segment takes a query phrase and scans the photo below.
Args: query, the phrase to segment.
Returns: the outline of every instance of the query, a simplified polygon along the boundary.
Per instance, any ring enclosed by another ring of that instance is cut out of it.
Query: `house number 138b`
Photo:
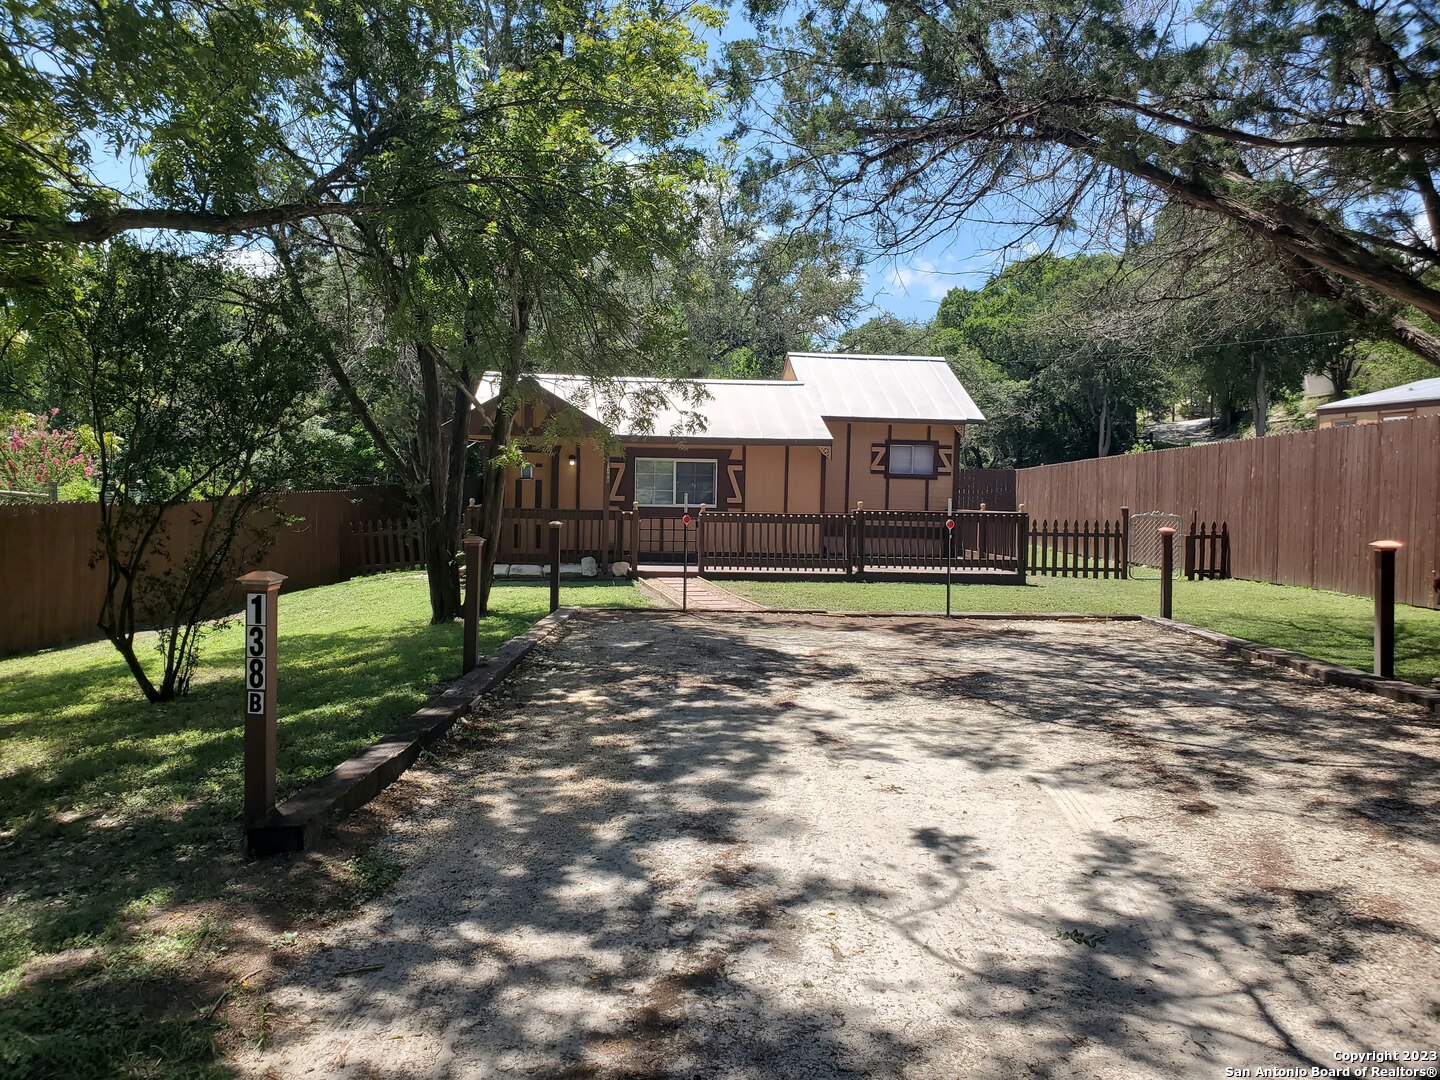
[[[263,593],[251,593],[247,595],[245,607],[246,617],[245,656],[246,660],[245,679],[246,715],[262,715],[265,710],[265,693],[267,668],[266,645],[267,605],[268,597]]]

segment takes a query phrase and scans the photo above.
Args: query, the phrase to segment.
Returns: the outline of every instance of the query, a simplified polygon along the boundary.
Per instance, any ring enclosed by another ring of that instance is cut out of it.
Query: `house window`
[[[683,506],[716,505],[716,487],[717,463],[713,460],[638,458],[635,462],[635,500],[643,506]]]
[[[902,442],[890,442],[887,459],[887,471],[890,476],[932,478],[936,475],[935,444],[931,442],[908,443]]]

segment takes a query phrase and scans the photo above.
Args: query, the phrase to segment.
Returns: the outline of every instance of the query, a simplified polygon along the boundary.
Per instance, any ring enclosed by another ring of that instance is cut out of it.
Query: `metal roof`
[[[1357,409],[1397,407],[1408,407],[1424,404],[1440,403],[1440,378],[1429,378],[1387,389],[1336,401],[1318,407],[1316,412],[1342,412]]]
[[[958,424],[984,420],[982,414],[943,357],[832,353],[789,353],[786,361],[798,380],[814,388],[821,415],[833,419],[910,421]]]
[[[796,377],[777,380],[666,380],[633,377],[593,378],[571,375],[539,374],[527,377],[546,392],[608,427],[617,437],[631,441],[774,442],[829,445],[834,439],[825,419],[961,424],[985,419],[943,358],[824,353],[789,353],[786,372]],[[489,372],[476,387],[476,401],[483,407],[497,394],[498,376]]]
[[[765,442],[830,445],[833,437],[816,408],[811,389],[801,382],[761,380],[698,380],[670,381],[642,378],[591,379],[580,376],[540,374],[531,378],[543,389],[609,427],[619,438],[630,440]],[[496,395],[498,378],[489,373],[477,387],[476,399],[487,405]]]

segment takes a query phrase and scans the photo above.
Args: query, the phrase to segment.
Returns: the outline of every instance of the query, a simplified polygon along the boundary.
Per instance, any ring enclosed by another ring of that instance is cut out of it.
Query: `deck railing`
[[[695,516],[695,544],[699,571],[734,571],[752,569],[849,573],[852,563],[851,553],[853,517],[847,514],[795,514],[728,512],[703,512]]]
[[[856,510],[841,514],[692,511],[688,530],[680,508],[633,508],[629,510],[507,509],[503,515],[497,559],[502,562],[543,564],[548,561],[550,521],[561,522],[561,560],[569,563],[593,556],[603,569],[616,562],[680,562],[685,555],[702,572],[773,572],[853,576],[891,572],[941,572],[947,567],[947,543],[954,543],[949,564],[955,572],[978,575],[1127,578],[1130,543],[1128,511],[1115,520],[1033,520],[1024,512],[973,510],[941,511]],[[1186,574],[1204,578],[1229,576],[1229,532],[1224,523],[1193,523],[1185,543]],[[360,539],[376,553],[363,561],[378,569],[418,561],[417,540],[409,523],[386,522]],[[472,508],[466,522],[473,531],[479,525],[478,508]],[[954,521],[953,537],[947,539],[947,521]]]
[[[1113,521],[1045,520],[1034,522],[1029,529],[1030,560],[1030,573],[1044,576],[1122,578],[1128,577],[1127,553],[1128,549],[1127,518]]]

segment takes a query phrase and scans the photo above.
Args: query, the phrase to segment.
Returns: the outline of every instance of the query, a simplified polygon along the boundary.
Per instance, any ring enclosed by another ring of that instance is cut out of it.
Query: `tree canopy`
[[[801,11],[786,0],[750,0],[763,37],[733,50],[737,83],[749,86],[763,71],[781,87],[770,114],[810,176],[809,191],[844,215],[874,220],[883,246],[909,243],[979,217],[1024,231],[1080,233],[1115,251],[1148,234],[1162,208],[1179,205],[1227,221],[1262,245],[1275,268],[1296,288],[1338,305],[1382,334],[1440,364],[1440,341],[1408,313],[1440,318],[1440,204],[1440,18],[1421,0],[1238,0],[1195,4],[1187,0],[953,0],[941,6],[906,0],[818,0]]]

